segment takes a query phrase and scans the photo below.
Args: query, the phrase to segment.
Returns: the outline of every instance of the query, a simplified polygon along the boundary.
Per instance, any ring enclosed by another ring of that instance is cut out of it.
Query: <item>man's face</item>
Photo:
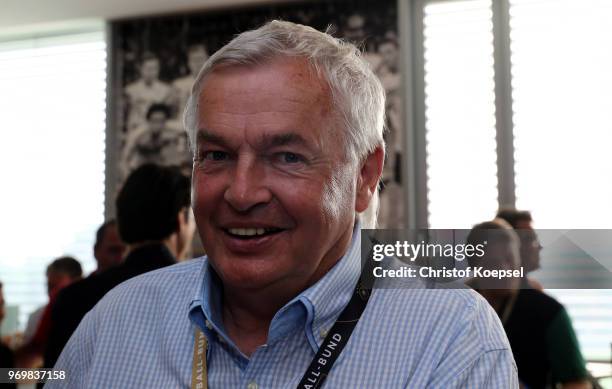
[[[109,268],[120,264],[123,260],[125,250],[125,246],[119,236],[117,226],[113,224],[106,226],[103,237],[94,249],[94,256],[98,264],[98,270],[103,271]]]
[[[519,221],[516,226],[516,231],[519,236],[521,243],[521,261],[524,268],[525,272],[533,271],[540,267],[540,252],[542,248],[540,244],[536,233],[530,221]]]
[[[141,75],[144,81],[148,83],[152,82],[158,79],[159,75],[159,61],[152,58],[144,61],[141,67]]]
[[[345,160],[343,132],[337,125],[327,85],[312,74],[306,61],[298,59],[285,59],[252,68],[236,67],[218,69],[207,77],[199,101],[197,147],[193,170],[193,209],[200,236],[212,265],[226,286],[241,289],[284,288],[299,290],[316,281],[343,255],[350,242],[355,215],[355,200],[357,173],[356,165]]]

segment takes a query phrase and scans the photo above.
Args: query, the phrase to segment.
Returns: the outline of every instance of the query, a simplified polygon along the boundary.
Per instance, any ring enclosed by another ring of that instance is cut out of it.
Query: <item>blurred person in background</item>
[[[36,367],[41,366],[43,355],[49,336],[52,318],[51,315],[58,293],[64,288],[72,283],[81,279],[83,274],[82,268],[78,260],[68,256],[64,256],[56,259],[47,267],[46,275],[47,281],[47,290],[49,298],[48,304],[39,310],[34,312],[30,317],[24,336],[24,344],[16,350],[16,359],[18,367]],[[36,328],[32,335],[31,329]],[[41,311],[40,315],[36,314]]]
[[[138,275],[173,264],[186,258],[192,242],[195,226],[190,206],[190,181],[176,168],[146,164],[136,169],[128,178],[121,189],[116,200],[116,217],[119,234],[122,240],[127,246],[127,254],[123,263],[104,272],[92,276],[65,289],[58,297],[53,314],[53,326],[51,330],[51,338],[45,354],[45,366],[52,367],[64,346],[87,312],[111,289],[122,282]]]
[[[47,287],[49,302],[53,301],[60,289],[75,281],[79,280],[82,276],[82,268],[79,262],[75,259],[71,257],[61,257],[49,264],[46,271]],[[30,343],[35,336],[44,313],[49,304],[42,306],[29,315],[25,330],[23,336],[23,344]]]
[[[97,263],[97,269],[91,274],[97,274],[121,263],[125,250],[125,246],[119,237],[116,222],[115,220],[110,220],[103,223],[96,231],[94,247],[94,257]],[[29,343],[34,337],[44,311],[47,306],[42,306],[29,316],[23,336],[23,340],[24,344]],[[48,283],[48,290],[50,290],[49,281],[53,284],[62,283],[66,280],[65,275],[56,276],[52,275],[50,280],[48,271],[47,273]],[[78,279],[73,279],[70,283],[75,281]],[[56,288],[51,285],[51,289]],[[50,300],[52,295],[49,295]]]
[[[125,245],[119,236],[118,229],[116,221],[113,219],[103,223],[98,229],[96,233],[94,248],[94,255],[97,265],[97,269],[93,274],[100,273],[120,264],[123,260],[125,251]]]
[[[97,269],[91,274],[97,274],[121,263],[125,249],[125,246],[119,237],[115,220],[110,220],[103,223],[96,231],[94,247],[94,257],[97,263]],[[43,306],[32,313],[29,317],[23,337],[23,342],[28,343],[33,339],[46,306]],[[71,283],[80,279],[80,274],[77,278],[73,278],[67,273],[57,275],[57,271],[51,271],[51,279],[48,268],[47,274],[48,284],[48,291],[55,289],[58,284],[66,286]],[[76,265],[72,264],[72,273],[77,275],[78,271]],[[59,292],[58,288],[55,292],[55,295]],[[56,284],[50,286],[49,284]],[[51,300],[51,293],[49,297]]]
[[[15,366],[14,353],[8,346],[3,343],[2,339],[0,339],[0,368],[14,368]],[[5,302],[3,292],[3,286],[0,280],[0,327],[5,315]],[[16,388],[16,384],[0,384],[0,387],[8,389],[12,389]]]
[[[498,211],[496,217],[504,220],[511,225],[516,232],[520,240],[520,253],[521,265],[524,269],[524,273],[523,286],[527,286],[539,290],[543,290],[542,285],[536,280],[527,276],[529,272],[535,271],[540,268],[540,252],[542,248],[540,244],[536,233],[532,226],[533,220],[530,212],[507,208]]]
[[[518,270],[520,266],[519,245],[518,237],[509,224],[500,219],[496,219],[475,225],[471,230],[467,238],[467,243],[474,245],[486,243],[483,257],[473,256],[468,257],[468,263],[471,268],[482,266],[486,270]],[[494,278],[473,278],[467,283],[483,296],[495,310],[503,323],[507,321],[521,284],[521,278],[509,277],[500,279]]]
[[[570,318],[562,305],[550,296],[525,284],[522,278],[508,277],[500,280],[491,278],[474,278],[467,283],[480,293],[496,311],[503,325],[509,340],[518,369],[519,380],[524,388],[537,389],[557,388],[562,389],[591,389],[589,377]],[[484,257],[480,258],[473,256],[467,261],[471,267],[482,266],[487,269],[518,270],[521,265],[520,251],[521,243],[518,235],[509,223],[502,219],[495,220],[481,223],[473,227],[468,236],[467,243],[476,245],[487,241]]]
[[[56,296],[61,289],[82,278],[83,272],[81,265],[75,258],[68,256],[64,256],[54,260],[47,268],[46,274],[47,280],[47,289],[49,296]]]

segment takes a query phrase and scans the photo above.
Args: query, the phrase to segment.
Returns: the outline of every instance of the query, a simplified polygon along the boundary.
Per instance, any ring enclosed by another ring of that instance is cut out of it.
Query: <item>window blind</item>
[[[509,0],[509,36],[511,52],[513,135],[516,207],[532,211],[536,228],[612,228],[612,154],[608,149],[612,143],[612,72],[612,3],[605,0]],[[427,159],[429,225],[434,228],[455,227],[469,228],[474,223],[491,218],[496,208],[496,151],[495,130],[493,33],[491,1],[424,1],[423,18]],[[599,289],[571,290],[546,290],[565,305],[571,316],[585,357],[591,360],[609,360],[612,341],[612,291]],[[544,256],[546,268],[562,266],[561,262]]]
[[[493,40],[491,0],[471,0],[467,1],[433,2],[424,7],[424,53],[427,159],[427,175],[429,224],[431,228],[470,228],[474,223],[490,219],[497,208],[497,184]]]
[[[86,273],[96,268],[92,248],[96,228],[103,222],[104,202],[105,104],[106,82],[106,47],[103,28],[62,35],[0,42],[0,105],[2,124],[0,128],[0,175],[2,182],[0,205],[2,246],[0,250],[0,275],[7,305],[18,306],[19,327],[23,330],[28,314],[47,302],[45,270],[48,264],[55,258],[62,255],[72,255],[80,261]]]
[[[612,72],[612,2],[593,0],[570,1],[564,0],[510,0],[511,50],[515,147],[516,195],[518,208],[532,210],[537,228],[612,228],[612,154],[609,149],[612,144]],[[550,290],[551,294],[565,304],[573,320],[583,352],[589,360],[610,360],[612,341],[612,290],[588,290]],[[563,262],[558,258],[551,258],[542,267],[563,269]]]

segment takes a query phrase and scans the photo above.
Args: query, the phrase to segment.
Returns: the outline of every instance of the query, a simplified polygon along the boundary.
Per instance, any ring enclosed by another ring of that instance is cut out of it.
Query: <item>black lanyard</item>
[[[310,364],[299,384],[297,389],[311,389],[320,388],[329,374],[330,370],[347,343],[363,312],[369,299],[371,291],[364,286],[364,279],[371,279],[374,262],[370,260],[371,252],[360,276],[351,299],[334,324]],[[206,352],[208,346],[205,336],[196,325],[193,358],[191,389],[208,388],[207,375]]]
[[[329,374],[332,367],[347,343],[363,312],[368,302],[371,292],[372,291],[363,287],[363,278],[371,276],[373,268],[373,261],[368,260],[363,270],[360,278],[356,286],[351,299],[348,304],[341,313],[321,345],[297,387],[299,389],[313,389],[320,388]]]

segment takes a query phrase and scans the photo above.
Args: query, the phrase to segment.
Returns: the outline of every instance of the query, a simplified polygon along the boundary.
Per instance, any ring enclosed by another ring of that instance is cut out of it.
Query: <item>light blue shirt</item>
[[[357,227],[350,248],[343,258],[318,282],[300,294],[278,311],[270,325],[268,341],[248,357],[240,352],[224,330],[221,306],[221,288],[206,259],[202,258],[144,274],[122,284],[111,291],[87,314],[63,351],[55,367],[66,371],[67,380],[47,383],[46,388],[185,388],[190,387],[194,341],[194,324],[202,329],[209,342],[207,357],[209,388],[296,388],[327,332],[351,297],[360,272],[360,233]],[[415,281],[413,286],[391,289],[375,289],[357,326],[323,386],[332,388],[518,388],[516,367],[507,339],[498,317],[484,299],[471,290],[461,289],[436,290],[424,289]]]

